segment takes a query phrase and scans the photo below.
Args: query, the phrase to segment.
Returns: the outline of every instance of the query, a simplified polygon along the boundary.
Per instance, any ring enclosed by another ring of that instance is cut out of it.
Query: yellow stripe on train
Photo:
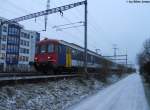
[[[66,67],[71,67],[72,65],[72,60],[71,53],[71,49],[69,48],[67,48],[66,57]]]

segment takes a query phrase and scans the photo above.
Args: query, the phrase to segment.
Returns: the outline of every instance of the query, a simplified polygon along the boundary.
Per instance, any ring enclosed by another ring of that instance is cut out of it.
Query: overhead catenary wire
[[[89,31],[88,35],[89,34],[90,37],[90,33],[92,33],[91,37],[92,36],[93,37],[93,33],[98,33],[99,31],[98,29],[98,31],[92,26],[92,22],[91,24],[89,19],[88,22],[88,28],[92,28],[87,31]],[[80,10],[79,11],[77,7],[75,10],[76,13],[73,14],[76,15],[76,18],[80,17],[82,14]],[[91,32],[90,31],[94,30],[96,32]],[[94,44],[97,44],[94,42],[93,40]],[[89,12],[88,15],[89,17]],[[93,30],[91,30],[91,29],[92,29]]]
[[[17,9],[16,13],[17,12],[28,14],[31,13],[31,10],[28,10],[17,5],[9,0],[5,0],[16,9]],[[40,25],[41,25],[41,28],[43,23],[40,19],[39,21],[41,22],[35,22]],[[40,32],[44,31],[43,30],[43,29],[39,31]],[[19,9],[19,10],[18,11],[18,9]],[[36,21],[37,21],[37,20],[36,19]]]
[[[69,19],[65,15],[62,18],[66,21],[68,22],[68,23],[61,26],[64,26],[65,25],[75,24]],[[74,36],[74,35],[77,35],[77,36],[73,37],[74,40],[77,40],[81,42],[83,42],[83,38],[82,41],[81,41],[81,37],[78,37],[78,36],[76,32],[75,34],[72,34]],[[78,32],[78,34],[83,33],[79,29],[75,28],[75,29]],[[54,1],[54,2],[55,7],[57,7]],[[52,28],[55,28],[55,26],[53,26]],[[82,21],[79,21],[79,22],[82,22]],[[61,31],[61,32],[64,32],[64,31]],[[78,37],[78,39],[75,38]],[[61,2],[61,1],[60,1]],[[66,31],[65,31],[66,32]],[[70,31],[69,32],[70,32]],[[80,35],[81,36],[81,35]],[[80,39],[80,40],[79,39]],[[82,43],[81,43],[82,44]]]
[[[17,10],[19,7],[20,10],[18,11],[22,12],[22,11],[26,13],[29,13],[29,10],[23,9],[22,7],[15,5],[14,6]]]
[[[96,35],[100,35],[103,34],[101,33],[106,34],[103,29],[99,24],[100,23],[95,21],[98,21],[94,19],[96,18],[92,15],[90,14],[92,13],[88,13],[89,20],[88,21],[88,27],[92,29],[91,31],[90,29],[88,30],[90,35],[92,33],[98,33],[93,36],[92,34],[92,38],[93,37],[100,37]],[[79,11],[77,7],[75,10],[76,11],[76,15],[81,16],[81,14],[82,14],[80,10]],[[107,44],[107,45],[112,43],[109,41],[104,43]],[[90,19],[91,17],[92,21]],[[93,29],[94,32],[92,32]],[[107,36],[108,36],[108,35],[107,34]],[[97,39],[98,39],[99,38],[97,38]]]
[[[63,17],[67,22],[72,23],[70,19],[64,16]],[[89,41],[89,45],[95,49],[96,49],[96,46],[90,42]],[[80,30],[77,28],[75,28],[78,33],[82,33],[81,30]],[[81,37],[80,38],[81,40]]]
[[[77,26],[73,26],[62,28],[57,28],[56,31],[61,31],[65,29],[77,28],[85,25],[75,25]]]
[[[74,22],[61,25],[56,25],[51,28],[59,28],[65,26],[77,24],[83,23],[83,21],[78,21],[80,22]]]

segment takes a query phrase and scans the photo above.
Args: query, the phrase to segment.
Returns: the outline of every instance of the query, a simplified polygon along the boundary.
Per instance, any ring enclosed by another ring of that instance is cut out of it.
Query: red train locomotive
[[[36,54],[34,60],[34,65],[37,71],[48,72],[49,70],[53,70],[53,67],[54,69],[57,63],[58,59],[58,58],[56,50],[57,44],[58,46],[58,41],[54,40],[50,40],[47,39],[43,40],[38,43],[37,42]]]

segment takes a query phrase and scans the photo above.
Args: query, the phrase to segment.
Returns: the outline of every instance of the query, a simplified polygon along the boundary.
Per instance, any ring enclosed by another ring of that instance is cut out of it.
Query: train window
[[[73,48],[72,50],[72,54],[75,55],[76,53],[76,52]]]
[[[63,52],[62,51],[61,45],[59,45],[58,48],[59,53]]]
[[[46,45],[42,45],[40,49],[40,53],[46,53]]]
[[[78,53],[76,49],[72,49],[72,58],[77,60],[78,58],[77,59]]]
[[[49,44],[48,47],[48,52],[54,52],[54,45],[53,44]]]
[[[59,46],[58,45],[54,45],[54,50],[57,54],[59,52],[59,48],[58,50]]]
[[[82,60],[82,55],[81,51],[78,52],[78,56],[79,58],[77,59]]]
[[[82,62],[84,59],[84,54],[85,53],[81,52],[81,58]]]
[[[91,62],[94,63],[94,56],[91,56]]]

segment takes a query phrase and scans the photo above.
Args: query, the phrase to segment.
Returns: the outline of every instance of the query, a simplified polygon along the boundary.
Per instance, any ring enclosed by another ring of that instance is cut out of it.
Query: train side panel
[[[58,62],[59,66],[64,67],[66,64],[66,46],[65,45],[61,45],[61,44],[57,47],[59,48],[58,51],[59,49],[58,56]]]

